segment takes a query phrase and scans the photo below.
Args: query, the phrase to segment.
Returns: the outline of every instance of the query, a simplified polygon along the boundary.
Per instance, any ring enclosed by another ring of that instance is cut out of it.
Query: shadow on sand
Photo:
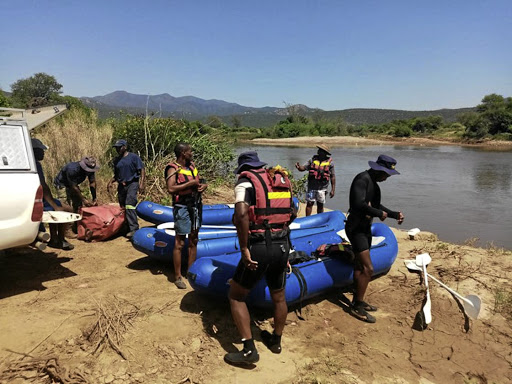
[[[6,250],[4,254],[0,257],[0,299],[32,291],[39,291],[47,289],[42,282],[75,276],[77,274],[61,265],[73,259],[64,256],[58,257],[58,253],[52,252],[35,250],[31,248],[26,247]]]

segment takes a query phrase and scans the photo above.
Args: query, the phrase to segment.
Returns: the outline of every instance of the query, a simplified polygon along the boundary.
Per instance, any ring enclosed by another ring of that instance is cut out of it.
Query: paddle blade
[[[464,297],[472,303],[472,305],[465,301],[462,301],[463,305],[465,311],[468,316],[474,319],[477,319],[480,311],[481,305],[481,300],[478,296],[474,295],[469,295]]]
[[[424,253],[416,256],[416,264],[419,266],[425,266],[429,264],[432,260],[429,254],[430,253]]]

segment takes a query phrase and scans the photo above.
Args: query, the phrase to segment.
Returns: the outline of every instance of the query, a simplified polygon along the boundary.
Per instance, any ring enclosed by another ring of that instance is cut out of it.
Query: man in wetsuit
[[[188,269],[195,262],[197,253],[198,233],[202,223],[202,194],[208,187],[200,177],[197,169],[193,161],[193,154],[191,146],[186,143],[177,143],[174,149],[176,157],[176,161],[169,163],[166,167],[164,173],[168,190],[172,195],[175,236],[175,242],[173,252],[173,261],[175,277],[175,284],[178,289],[186,289],[187,286],[181,273],[182,250],[185,244],[185,240],[188,234],[189,241],[188,246]]]
[[[370,255],[370,250],[372,238],[371,229],[372,219],[376,217],[383,221],[389,217],[396,219],[400,225],[404,219],[402,212],[392,211],[381,204],[381,190],[377,183],[385,181],[389,176],[399,174],[395,169],[396,160],[386,155],[379,155],[377,162],[369,161],[370,169],[358,174],[354,179],[350,188],[350,208],[345,230],[356,257],[354,269],[355,295],[351,307],[351,313],[356,317],[371,324],[376,321],[375,317],[368,313],[378,309],[364,301],[364,296],[373,273],[373,267]]]
[[[335,195],[336,181],[334,166],[329,147],[324,144],[317,145],[318,150],[317,154],[305,164],[301,165],[297,162],[295,165],[296,169],[302,172],[308,170],[308,184],[306,198],[306,217],[311,215],[313,206],[316,201],[318,214],[324,212],[324,206],[326,199],[329,182],[331,185],[331,190],[328,196],[331,198]]]
[[[145,172],[144,165],[141,159],[138,155],[127,150],[128,146],[127,140],[122,139],[118,139],[113,146],[119,155],[113,162],[114,176],[109,182],[107,186],[107,190],[110,194],[110,189],[114,182],[118,182],[118,200],[121,207],[125,209],[125,217],[130,231],[125,235],[130,240],[133,236],[135,231],[139,229],[138,218],[136,213],[137,197],[138,192],[144,193],[145,183]]]
[[[260,161],[256,152],[247,152],[240,154],[236,171],[239,177],[235,190],[235,204],[234,223],[236,227],[241,251],[241,258],[231,282],[229,293],[229,300],[234,321],[242,338],[243,350],[226,354],[225,361],[237,365],[252,365],[260,360],[251,332],[250,317],[245,300],[250,291],[264,275],[266,280],[274,306],[274,330],[272,334],[264,329],[261,334],[262,341],[274,353],[281,353],[281,339],[287,315],[287,306],[285,298],[286,271],[290,247],[289,238],[289,223],[295,218],[296,212],[292,202],[291,185],[286,173],[275,169],[267,170],[262,167],[267,164]]]

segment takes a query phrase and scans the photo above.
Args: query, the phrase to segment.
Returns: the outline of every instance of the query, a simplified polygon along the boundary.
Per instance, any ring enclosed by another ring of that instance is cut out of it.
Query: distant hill
[[[204,120],[209,116],[215,115],[220,117],[226,124],[231,125],[233,116],[239,117],[243,125],[260,128],[269,127],[284,119],[288,113],[286,108],[268,107],[258,108],[245,106],[216,99],[206,100],[192,96],[175,97],[166,93],[158,95],[144,95],[132,94],[125,91],[116,91],[103,96],[87,97],[80,98],[86,105],[99,111],[100,117],[106,117],[118,114],[121,110],[127,113],[138,114],[146,114],[146,109],[150,113],[165,117],[183,118],[189,120]],[[321,119],[332,120],[340,119],[352,125],[373,124],[380,124],[399,119],[407,120],[416,117],[421,117],[437,115],[442,117],[447,122],[454,122],[458,114],[474,110],[474,108],[446,109],[427,111],[413,111],[382,109],[369,109],[364,108],[327,111],[310,108],[304,105],[297,105],[298,109],[302,115],[309,117],[314,114]]]

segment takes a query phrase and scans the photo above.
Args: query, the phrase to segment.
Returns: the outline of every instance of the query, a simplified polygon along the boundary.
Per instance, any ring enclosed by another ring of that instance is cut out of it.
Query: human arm
[[[107,191],[110,195],[111,191],[112,190],[110,190],[114,182],[116,182],[116,178],[115,176],[111,179],[110,180],[107,185]]]
[[[350,202],[351,212],[357,212],[363,216],[367,216],[370,218],[374,217],[378,217],[382,219],[383,211],[379,209],[372,207],[371,203],[367,201],[368,180],[364,178],[357,178],[352,184],[350,192]],[[368,196],[368,200],[372,199]]]
[[[237,202],[235,205],[235,211],[233,221],[236,227],[241,252],[242,256],[242,260],[245,266],[249,269],[254,270],[257,268],[258,264],[257,262],[252,260],[249,248],[249,206],[244,202]]]
[[[93,200],[92,203],[93,206],[97,206],[98,205],[97,198],[96,187],[96,183],[95,179],[91,181],[89,181],[89,185],[92,199]]]
[[[329,195],[331,199],[333,196],[334,198],[336,186],[336,178],[334,174],[332,174],[330,178],[331,186],[331,190]]]
[[[167,188],[169,193],[174,194],[187,189],[198,186],[200,184],[198,179],[194,178],[185,183],[181,184],[177,184],[177,181],[175,176],[177,172],[177,169],[170,167],[168,167],[166,175],[166,182]]]
[[[142,194],[144,194],[145,190],[145,168],[141,168],[143,169],[140,169],[139,188],[139,192]]]
[[[404,216],[402,212],[398,211],[393,211],[389,209],[381,204],[380,207],[380,208],[384,213],[387,216],[385,217],[390,217],[397,220],[397,221],[400,226],[404,220]],[[383,219],[381,218],[381,220],[385,220]]]
[[[297,170],[301,171],[302,172],[306,170],[306,166],[298,164],[300,163],[298,162],[296,162],[295,166]]]

